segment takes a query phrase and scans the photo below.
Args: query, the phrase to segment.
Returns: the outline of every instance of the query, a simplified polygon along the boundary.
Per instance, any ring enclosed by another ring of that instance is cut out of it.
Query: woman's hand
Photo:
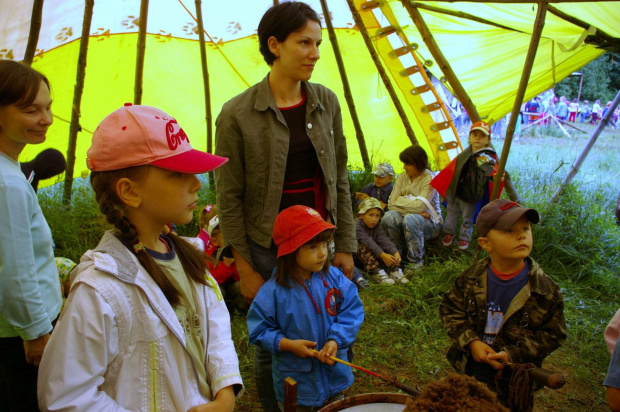
[[[216,395],[215,399],[211,402],[204,404],[192,408],[187,412],[231,412],[234,410],[235,402],[236,402],[233,387],[229,386],[219,390]]]
[[[333,266],[341,269],[344,274],[349,280],[352,278],[353,270],[353,258],[351,253],[336,252],[333,259],[332,264]]]
[[[25,355],[27,363],[32,364],[37,367],[39,366],[43,352],[50,337],[50,334],[46,334],[33,340],[23,340]]]
[[[231,249],[240,279],[240,291],[242,296],[247,303],[251,303],[260,288],[265,282],[261,275],[255,271],[251,264],[239,253],[233,248]]]

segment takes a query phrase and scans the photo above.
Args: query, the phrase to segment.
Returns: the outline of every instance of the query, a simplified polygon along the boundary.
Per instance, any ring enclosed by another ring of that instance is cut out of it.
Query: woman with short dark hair
[[[216,154],[229,158],[229,162],[215,172],[220,226],[225,241],[231,248],[240,277],[241,294],[250,302],[265,281],[269,279],[276,262],[277,250],[272,242],[273,223],[279,212],[293,205],[304,205],[317,210],[323,218],[337,226],[334,236],[335,246],[333,265],[341,268],[350,279],[353,269],[352,254],[358,250],[349,189],[346,140],[343,134],[341,109],[336,95],[324,86],[309,82],[320,55],[319,48],[322,42],[321,22],[315,11],[305,3],[292,1],[271,7],[262,18],[258,28],[260,51],[271,70],[264,80],[224,104],[216,123]],[[271,382],[271,354],[263,349],[257,349],[256,374],[259,395],[264,411],[278,410]]]

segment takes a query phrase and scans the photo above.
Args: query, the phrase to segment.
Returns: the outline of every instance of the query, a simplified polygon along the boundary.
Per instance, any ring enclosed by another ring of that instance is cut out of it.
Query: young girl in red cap
[[[356,337],[364,318],[364,310],[355,285],[336,268],[329,265],[327,243],[336,227],[323,220],[318,212],[306,206],[293,206],[284,210],[277,216],[274,224],[273,239],[278,249],[277,265],[271,278],[261,287],[250,308],[247,319],[250,343],[259,345],[272,353],[274,390],[280,405],[284,400],[284,379],[290,377],[297,381],[297,411],[310,411],[341,398],[343,391],[353,384],[353,375],[350,367],[333,361],[330,356],[343,359]]]
[[[185,224],[191,221],[201,185],[195,174],[207,172],[223,164],[227,159],[192,149],[187,136],[174,118],[154,107],[127,105],[106,116],[94,133],[86,164],[92,172],[90,180],[101,211],[115,228],[105,234],[96,248],[85,253],[74,273],[71,291],[64,310],[44,353],[39,372],[38,389],[39,406],[42,410],[115,411],[171,410],[178,411],[232,411],[243,388],[237,358],[231,336],[229,315],[216,282],[207,272],[203,252],[195,245],[165,229],[166,223]]]

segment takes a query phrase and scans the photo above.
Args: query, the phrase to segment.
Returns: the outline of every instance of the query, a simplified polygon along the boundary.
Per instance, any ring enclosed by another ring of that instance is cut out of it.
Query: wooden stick
[[[410,140],[413,145],[419,145],[417,139],[402,105],[390,80],[382,64],[361,16],[356,8],[353,0],[347,0],[350,9],[354,20],[363,38],[371,57],[388,92],[396,109],[405,128],[407,134]]]
[[[458,99],[464,107],[472,122],[480,121],[480,117],[473,103],[465,90],[452,69],[448,61],[441,51],[418,9],[411,4],[408,0],[402,0],[403,4],[408,11],[422,38],[445,77],[448,82],[452,87]]]
[[[354,127],[356,131],[356,135],[364,167],[370,170],[371,166],[364,137],[355,106],[343,61],[331,19],[329,10],[327,6],[326,0],[320,0],[329,36],[337,63],[343,85],[344,93],[351,116]]]
[[[284,405],[283,412],[295,412],[297,408],[297,383],[294,379],[290,377],[286,377],[284,381]]]
[[[534,24],[533,31],[521,78],[513,106],[509,123],[507,127],[504,144],[494,180],[493,190],[490,198],[491,202],[499,197],[500,182],[504,172],[506,163],[515,129],[518,116],[528,83],[545,22],[547,3],[542,1],[538,5],[537,15]]]
[[[616,50],[620,49],[620,40],[608,34],[597,27],[595,34],[591,34],[586,38],[585,43],[597,45],[608,49],[612,47]],[[549,5],[547,10],[551,13],[562,19],[586,30],[590,29],[590,24],[566,13],[550,5]],[[583,75],[581,80],[583,83]]]
[[[23,62],[29,66],[31,65],[33,60],[37,45],[39,37],[42,19],[43,0],[35,0],[33,4],[32,12],[31,17],[31,22],[27,46]]]
[[[137,47],[136,68],[135,72],[134,93],[134,105],[140,105],[141,103],[143,89],[142,88],[143,73],[144,67],[146,33],[148,17],[148,6],[149,0],[141,0],[139,23],[139,33]]]
[[[77,71],[72,110],[69,139],[67,153],[67,167],[65,177],[65,183],[63,199],[65,204],[69,204],[71,200],[71,196],[75,161],[77,135],[80,130],[81,102],[84,86],[90,29],[91,25],[94,5],[94,0],[85,0],[85,5],[82,30],[78,60]]]
[[[205,38],[202,14],[201,0],[195,0],[196,10],[196,19],[198,27],[199,43],[204,92],[205,104],[205,116],[207,132],[206,146],[208,153],[213,153],[213,136],[212,113],[210,94],[210,82],[207,61]],[[214,171],[209,171],[209,186],[211,190],[214,190]]]

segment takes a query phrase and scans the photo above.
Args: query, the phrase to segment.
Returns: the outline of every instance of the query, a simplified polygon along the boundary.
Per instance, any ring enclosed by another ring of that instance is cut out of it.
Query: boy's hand
[[[479,340],[475,340],[470,342],[468,346],[472,354],[473,359],[477,362],[482,363],[487,363],[492,367],[497,370],[503,368],[503,363],[497,360],[489,358],[492,355],[497,355],[497,352],[485,343]],[[502,359],[502,357],[494,357],[497,359]],[[499,352],[505,354],[507,356],[506,352]]]
[[[315,357],[315,354],[308,349],[316,347],[316,342],[305,340],[300,339],[296,340],[292,340],[287,338],[283,338],[280,342],[280,350],[293,353],[295,355],[300,358]]]
[[[501,351],[494,354],[492,354],[488,355],[489,360],[494,361],[498,361],[501,365],[499,369],[501,369],[501,366],[506,363],[510,362],[510,358],[507,352],[503,351]]]
[[[430,213],[425,211],[419,214],[421,215],[421,216],[427,219],[430,219],[431,217]]]
[[[363,200],[364,200],[369,197],[369,195],[365,193],[361,192],[356,192],[355,195],[356,199]]]
[[[390,267],[396,264],[396,260],[395,260],[394,256],[387,254],[389,253],[384,252],[382,253],[381,253],[380,257],[387,266]]]
[[[332,340],[328,340],[325,344],[323,348],[317,353],[316,352],[316,357],[323,363],[328,365],[332,365],[336,362],[329,357],[335,357],[337,353],[338,347],[336,341]]]
[[[230,266],[234,263],[234,259],[232,258],[223,257],[222,261],[226,266]]]

